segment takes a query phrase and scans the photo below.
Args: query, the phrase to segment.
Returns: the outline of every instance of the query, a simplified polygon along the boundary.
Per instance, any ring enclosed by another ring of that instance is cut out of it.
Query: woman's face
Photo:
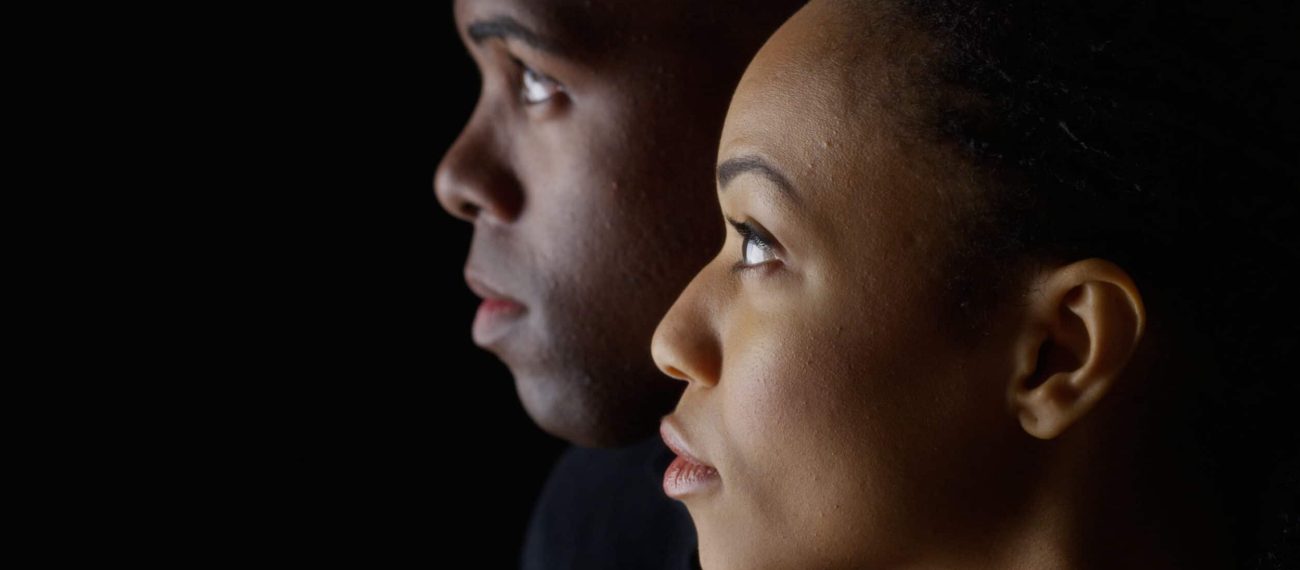
[[[1006,315],[995,316],[988,336],[973,344],[949,328],[952,303],[943,286],[956,195],[974,190],[960,167],[920,137],[910,137],[897,126],[908,98],[888,91],[902,88],[908,60],[893,54],[925,53],[919,38],[841,2],[814,0],[773,35],[745,73],[730,107],[719,150],[718,198],[729,228],[723,249],[693,280],[658,326],[652,354],[662,370],[689,383],[674,413],[664,419],[665,438],[717,471],[716,477],[690,488],[666,483],[666,490],[687,505],[699,532],[702,564],[709,569],[884,567],[960,549],[996,529],[990,522],[1015,509],[1015,444],[1023,434],[1008,410],[1002,380],[1012,374],[1004,352],[996,351]]]

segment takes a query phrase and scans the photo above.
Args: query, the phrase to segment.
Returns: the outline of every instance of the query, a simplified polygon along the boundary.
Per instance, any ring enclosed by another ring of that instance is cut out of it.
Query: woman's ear
[[[1055,438],[1086,415],[1109,391],[1122,374],[1143,335],[1146,317],[1143,301],[1133,281],[1123,269],[1106,260],[1094,258],[1043,271],[1027,293],[1024,319],[1012,348],[1015,354],[1015,373],[1008,388],[1009,403],[1026,433],[1042,439]]]

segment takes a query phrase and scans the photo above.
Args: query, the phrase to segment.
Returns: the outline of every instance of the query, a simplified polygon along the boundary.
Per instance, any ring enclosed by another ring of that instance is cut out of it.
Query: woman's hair
[[[1152,321],[1175,322],[1178,333],[1211,346],[1209,382],[1189,391],[1198,443],[1225,499],[1238,555],[1246,568],[1300,567],[1300,523],[1295,512],[1297,436],[1293,394],[1300,349],[1289,273],[1300,267],[1295,196],[1300,192],[1296,31],[1300,26],[1294,2],[1273,4],[1244,1],[1160,3],[1107,0],[1006,1],[956,0],[898,0],[902,18],[936,42],[936,57],[922,70],[913,72],[924,133],[959,153],[986,181],[966,207],[949,283],[967,324],[979,331],[991,306],[1032,260],[1109,259],[1127,270],[1141,289]],[[1191,357],[1191,344],[1180,344],[1181,356]]]

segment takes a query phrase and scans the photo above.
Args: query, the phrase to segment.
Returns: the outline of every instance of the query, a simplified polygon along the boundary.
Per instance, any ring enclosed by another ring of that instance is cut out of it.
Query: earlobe
[[[1094,258],[1043,271],[1028,294],[1024,320],[1014,345],[1015,373],[1009,386],[1009,403],[1026,433],[1042,439],[1054,439],[1090,412],[1120,378],[1143,336],[1146,317],[1142,299],[1133,281],[1125,271],[1109,261]]]

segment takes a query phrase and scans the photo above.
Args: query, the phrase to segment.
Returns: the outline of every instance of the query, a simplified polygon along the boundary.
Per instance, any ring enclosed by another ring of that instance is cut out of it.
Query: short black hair
[[[1300,346],[1291,273],[1300,268],[1296,203],[1300,188],[1296,29],[1300,28],[1295,2],[1205,1],[1169,3],[1110,0],[1004,1],[964,0],[898,0],[899,13],[937,43],[937,59],[916,76],[926,132],[988,177],[965,216],[951,266],[949,286],[971,330],[980,331],[991,307],[1030,262],[1101,257],[1119,264],[1134,277],[1153,319],[1180,319],[1180,326],[1208,339],[1218,366],[1212,383],[1199,389],[1196,416],[1206,420],[1199,434],[1206,449],[1213,449],[1212,470],[1228,498],[1235,543],[1243,568],[1300,567],[1296,489],[1297,424],[1289,417],[1295,405],[1296,362]]]

